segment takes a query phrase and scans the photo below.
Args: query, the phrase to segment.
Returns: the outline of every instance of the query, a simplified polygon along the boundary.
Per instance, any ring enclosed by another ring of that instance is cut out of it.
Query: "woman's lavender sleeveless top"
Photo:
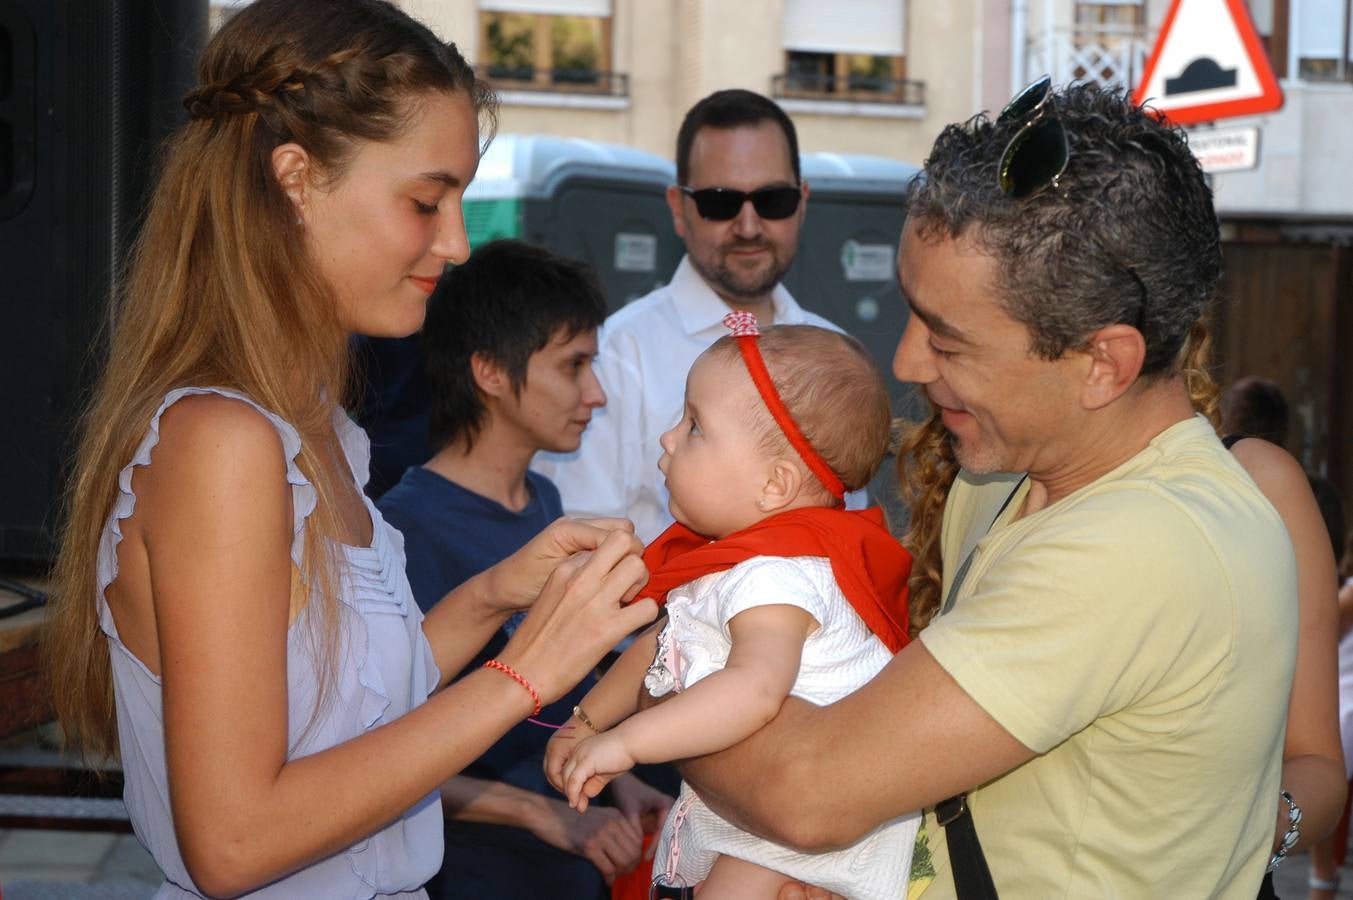
[[[313,715],[319,666],[304,610],[289,629],[287,656],[290,759],[295,759],[332,747],[396,719],[425,700],[440,677],[421,627],[422,615],[412,597],[406,576],[402,537],[367,500],[373,528],[370,548],[341,547],[346,563],[338,597],[341,638],[335,683],[320,714]],[[133,468],[150,464],[164,411],[183,396],[211,393],[246,403],[272,422],[283,442],[293,507],[292,559],[299,567],[307,518],[316,506],[316,492],[295,464],[301,444],[295,428],[242,394],[215,388],[181,388],[166,395],[134,457],[119,475],[119,495],[101,537],[98,565],[98,602],[102,628],[109,641],[125,787],[124,798],[135,832],[166,875],[156,898],[202,897],[185,868],[175,836],[165,756],[161,682],[121,642],[103,593],[118,575],[117,545],[122,539],[120,522],[134,512]],[[389,825],[339,853],[246,895],[250,898],[364,898],[394,896],[425,897],[421,886],[440,868],[443,847],[440,796],[434,791]],[[333,423],[358,486],[366,484],[370,448],[365,434],[336,407]]]

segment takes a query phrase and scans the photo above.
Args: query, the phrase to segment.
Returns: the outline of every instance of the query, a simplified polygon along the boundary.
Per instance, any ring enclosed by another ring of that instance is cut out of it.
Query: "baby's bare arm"
[[[564,793],[563,771],[578,742],[613,727],[636,711],[644,675],[656,651],[656,633],[666,622],[664,616],[633,641],[607,673],[588,693],[579,705],[587,720],[573,715],[548,742],[544,764],[545,777],[558,790]]]
[[[661,704],[630,717],[614,729],[636,761],[644,763],[662,762],[702,755],[727,748],[750,736],[775,716],[797,677],[804,640],[818,623],[801,607],[782,604],[756,607],[738,614],[728,624],[733,643],[726,666]]]
[[[600,680],[585,696],[580,706],[590,720],[591,728],[600,731],[608,730],[636,712],[644,677],[656,653],[657,633],[666,624],[666,616],[660,616],[658,620],[635,639]],[[591,734],[585,724],[580,734]]]

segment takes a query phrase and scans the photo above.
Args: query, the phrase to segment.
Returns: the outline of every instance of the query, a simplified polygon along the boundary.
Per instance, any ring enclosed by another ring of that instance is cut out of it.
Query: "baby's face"
[[[765,413],[760,397],[740,357],[706,354],[698,359],[688,375],[684,411],[681,420],[659,438],[664,452],[658,463],[670,492],[669,509],[676,520],[702,535],[717,539],[752,525],[767,515],[757,506],[775,459],[761,449],[758,429]]]

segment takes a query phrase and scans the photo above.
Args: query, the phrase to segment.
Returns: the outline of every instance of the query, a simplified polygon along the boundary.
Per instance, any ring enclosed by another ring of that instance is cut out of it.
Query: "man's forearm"
[[[489,781],[458,774],[445,782],[440,789],[446,817],[460,821],[512,826],[530,829],[541,812],[546,798],[502,782]]]
[[[723,751],[680,761],[677,768],[711,809],[741,829],[798,849],[808,851],[827,848],[819,845],[822,835],[804,832],[804,806],[804,800],[812,794],[813,785],[794,782],[811,767],[793,765],[792,761],[799,753],[812,752],[811,741],[802,737],[815,732],[814,719],[823,709],[791,696],[786,699],[775,719],[743,741]]]
[[[848,845],[884,822],[921,809],[1007,772],[1034,756],[978,706],[917,642],[907,647],[870,683],[830,706],[820,707],[790,698],[772,722],[745,741],[726,751],[682,764],[682,773],[711,808],[743,829],[800,850],[813,851]]]

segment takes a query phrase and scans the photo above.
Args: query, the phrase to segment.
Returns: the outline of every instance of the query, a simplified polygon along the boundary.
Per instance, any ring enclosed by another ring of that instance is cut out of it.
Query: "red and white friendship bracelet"
[[[511,678],[524,688],[530,695],[534,704],[534,708],[531,717],[537,716],[541,713],[542,706],[539,694],[529,682],[511,667],[495,659],[489,659],[484,663],[484,667],[499,671]]]

